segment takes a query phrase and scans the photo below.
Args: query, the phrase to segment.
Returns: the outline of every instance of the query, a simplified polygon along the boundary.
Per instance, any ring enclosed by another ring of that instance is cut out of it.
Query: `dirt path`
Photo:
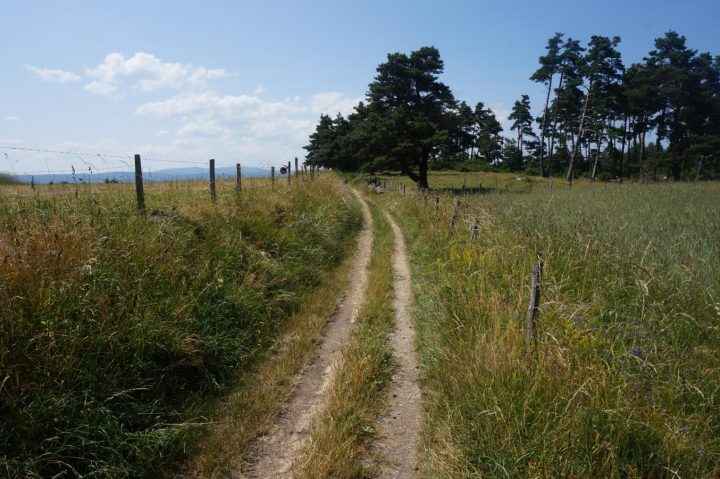
[[[360,234],[357,249],[350,274],[352,279],[346,295],[332,318],[328,322],[315,357],[295,378],[295,391],[283,408],[275,423],[265,435],[259,437],[250,447],[250,458],[243,471],[234,476],[241,478],[291,478],[298,467],[305,447],[310,440],[310,428],[313,418],[324,404],[325,392],[333,377],[335,368],[343,347],[348,340],[367,289],[368,275],[367,269],[372,248],[373,230],[373,221],[368,205],[354,189],[353,193],[361,203],[364,226]]]
[[[381,461],[379,465],[380,479],[405,479],[417,477],[418,451],[421,423],[421,395],[417,380],[419,370],[415,350],[415,333],[411,316],[411,300],[412,296],[410,275],[404,239],[401,230],[389,214],[384,213],[393,230],[395,245],[393,260],[395,298],[394,307],[396,314],[396,328],[391,337],[391,342],[399,367],[393,378],[393,382],[389,392],[390,401],[385,415],[380,419],[378,427],[380,439],[376,445]]]

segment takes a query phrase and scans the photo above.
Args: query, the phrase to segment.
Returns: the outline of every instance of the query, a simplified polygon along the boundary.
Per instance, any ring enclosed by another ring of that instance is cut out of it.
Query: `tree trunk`
[[[553,116],[553,124],[551,132],[550,142],[550,146],[548,154],[547,171],[546,177],[549,177],[552,173],[551,164],[552,166],[552,159],[554,151],[554,146],[558,115],[558,95],[556,92],[555,100]],[[558,92],[562,87],[564,76],[564,72],[561,72],[560,79],[559,78]]]
[[[577,158],[578,150],[578,146],[581,142],[584,131],[584,126],[590,97],[593,84],[593,81],[591,80],[588,86],[588,92],[584,104],[583,109],[580,120],[577,139],[573,148],[573,152],[571,156],[569,168],[568,167],[567,180],[568,182],[572,182],[574,175],[575,171],[575,165]]]
[[[427,178],[428,170],[428,154],[423,154],[419,164],[419,172],[417,181],[416,181],[418,189],[426,189],[429,187]]]
[[[604,127],[604,118],[600,124],[600,128],[597,141],[597,149],[591,175],[591,181],[595,182],[600,156],[600,154],[603,137]]]
[[[624,159],[626,147],[627,134],[628,120],[628,115],[625,115],[623,128],[622,141],[620,161],[619,170],[619,175],[621,179],[623,176]]]
[[[549,80],[545,106],[542,121],[541,127],[540,148],[540,162],[541,172],[542,176],[547,176],[545,170],[544,154],[544,150],[545,146],[544,141],[546,134],[546,123],[548,111],[549,101],[552,88],[552,83],[554,75],[555,74],[551,74]]]
[[[639,134],[640,146],[639,159],[641,174],[643,177],[647,177],[647,171],[648,169],[646,163],[646,140],[645,142],[646,134],[646,116],[642,115],[640,122],[640,130]]]

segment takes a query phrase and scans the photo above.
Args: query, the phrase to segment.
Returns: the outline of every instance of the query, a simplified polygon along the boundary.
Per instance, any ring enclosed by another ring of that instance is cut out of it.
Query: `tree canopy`
[[[409,53],[389,53],[386,61],[380,64],[364,98],[347,117],[322,115],[306,147],[306,164],[348,171],[396,170],[412,179],[421,188],[428,188],[428,168],[477,162],[485,168],[512,171],[535,171],[546,176],[564,174],[569,182],[579,175],[614,177],[636,176],[645,180],[663,176],[676,179],[720,178],[720,57],[687,48],[685,38],[672,30],[656,40],[653,49],[641,62],[625,67],[619,49],[620,37],[593,36],[584,48],[578,40],[556,33],[549,39],[531,80],[546,85],[540,116],[533,118],[530,96],[521,95],[508,118],[513,139],[503,137],[503,127],[493,111],[480,101],[473,106],[455,99],[450,87],[440,80],[445,66],[436,47],[428,46]]]

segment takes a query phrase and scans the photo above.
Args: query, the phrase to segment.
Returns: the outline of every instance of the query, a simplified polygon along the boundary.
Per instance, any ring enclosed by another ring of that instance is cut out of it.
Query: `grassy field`
[[[227,392],[285,329],[293,314],[317,314],[303,310],[309,297],[347,253],[360,223],[360,213],[337,179],[327,176],[315,181],[271,189],[268,181],[245,181],[242,195],[236,196],[230,183],[220,183],[217,206],[211,203],[205,183],[146,185],[147,217],[136,213],[133,193],[128,185],[45,185],[33,191],[28,185],[0,187],[0,380],[0,475],[7,477],[45,476],[132,477],[167,474],[171,465],[205,434],[215,398]],[[334,296],[323,302],[334,304]]]
[[[428,182],[431,189],[438,190],[452,190],[456,192],[463,192],[463,186],[467,192],[474,193],[480,191],[487,192],[529,192],[539,189],[571,189],[563,177],[546,178],[539,176],[529,176],[524,173],[484,172],[473,171],[469,172],[450,171],[429,171],[428,176]],[[405,185],[406,190],[415,188],[415,184],[407,177],[396,173],[379,174],[376,178],[387,181],[388,189],[392,191],[397,191],[400,185]],[[580,178],[574,181],[572,188],[585,187],[593,185],[588,179]]]
[[[430,478],[508,477],[627,478],[720,477],[720,241],[720,184],[701,183],[645,185],[588,184],[581,188],[536,188],[524,194],[494,194],[463,197],[455,227],[449,232],[452,197],[443,195],[439,211],[414,193],[381,195],[381,201],[402,222],[412,254],[418,332],[426,412],[422,474]],[[544,266],[537,344],[526,339],[524,322],[527,309],[531,264],[542,251]],[[471,240],[470,228],[477,222],[480,228],[477,240]]]

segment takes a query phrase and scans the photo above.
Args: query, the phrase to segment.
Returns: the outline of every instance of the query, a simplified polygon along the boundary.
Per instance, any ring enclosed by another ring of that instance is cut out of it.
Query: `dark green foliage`
[[[9,174],[0,172],[0,185],[9,185],[21,183],[16,178]]]

